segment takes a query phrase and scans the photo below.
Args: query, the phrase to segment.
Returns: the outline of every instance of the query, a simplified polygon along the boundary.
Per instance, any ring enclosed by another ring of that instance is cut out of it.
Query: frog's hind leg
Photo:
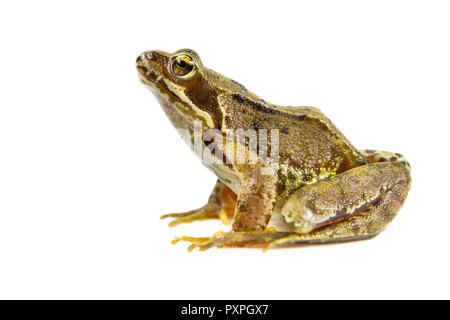
[[[320,244],[344,242],[369,239],[380,233],[385,227],[390,220],[381,217],[388,217],[385,212],[379,212],[379,208],[377,209],[372,209],[360,215],[351,217],[343,221],[325,228],[316,230],[306,234],[290,233],[284,236],[269,242],[264,248],[264,251],[278,246],[294,244]]]
[[[403,163],[395,162],[381,162],[366,165],[352,169],[327,180],[320,181],[314,184],[306,186],[293,193],[287,201],[281,211],[286,221],[291,227],[296,232],[275,240],[268,244],[266,248],[289,243],[325,243],[358,240],[370,238],[380,233],[393,219],[401,207],[407,195],[410,185],[410,178],[409,171]]]
[[[211,219],[220,219],[225,224],[229,224],[229,220],[233,217],[237,199],[237,195],[230,189],[228,187],[218,180],[210,196],[207,204],[201,208],[182,213],[175,213],[163,215],[160,219],[170,218],[174,218],[176,219],[170,222],[169,226],[174,226],[183,223],[188,223],[196,221]]]

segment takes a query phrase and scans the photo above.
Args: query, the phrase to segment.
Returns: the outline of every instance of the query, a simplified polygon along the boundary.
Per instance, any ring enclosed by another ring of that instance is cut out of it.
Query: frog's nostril
[[[137,57],[136,62],[142,62],[151,60],[155,60],[156,59],[156,55],[155,52],[149,51],[142,53],[141,55]]]
[[[154,54],[151,52],[146,52],[145,54],[145,58],[149,59],[147,60],[152,60],[154,58]]]
[[[136,62],[140,62],[145,60],[145,59],[144,55],[141,55],[136,58]]]

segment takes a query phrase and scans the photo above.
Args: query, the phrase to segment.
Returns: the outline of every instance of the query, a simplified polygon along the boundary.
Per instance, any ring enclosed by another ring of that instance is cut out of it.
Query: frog
[[[161,219],[172,218],[170,226],[210,219],[219,219],[225,224],[232,222],[230,231],[219,231],[208,237],[181,236],[174,239],[173,243],[184,241],[190,243],[189,250],[231,247],[262,247],[266,250],[276,247],[293,246],[299,244],[318,244],[370,239],[381,233],[394,218],[404,203],[411,185],[410,164],[400,153],[355,148],[337,127],[318,108],[305,106],[294,107],[277,105],[261,98],[239,83],[204,66],[198,53],[191,49],[181,49],[171,53],[158,50],[145,51],[136,58],[136,66],[139,79],[155,96],[173,126],[183,132],[185,141],[193,145],[202,162],[217,176],[217,181],[207,202],[203,207],[185,212],[162,215]],[[244,156],[236,157],[238,150],[244,151]],[[268,157],[269,149],[275,156]],[[210,157],[203,157],[208,150]]]

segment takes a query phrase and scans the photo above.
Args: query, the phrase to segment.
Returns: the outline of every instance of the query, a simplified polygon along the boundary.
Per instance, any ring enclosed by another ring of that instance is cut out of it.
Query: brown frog
[[[409,163],[400,154],[380,151],[356,149],[319,109],[311,107],[287,107],[275,105],[263,100],[240,84],[205,67],[194,50],[183,49],[172,53],[157,51],[147,51],[138,56],[136,64],[140,79],[156,96],[169,119],[201,158],[204,164],[216,174],[218,179],[207,204],[199,209],[183,213],[163,215],[175,219],[170,225],[208,219],[220,219],[226,223],[233,218],[232,231],[219,233],[207,238],[182,237],[173,241],[188,241],[192,243],[190,249],[197,247],[202,250],[214,247],[233,246],[237,247],[263,244],[266,249],[277,245],[295,243],[321,243],[367,239],[379,234],[396,215],[406,198],[411,183]]]

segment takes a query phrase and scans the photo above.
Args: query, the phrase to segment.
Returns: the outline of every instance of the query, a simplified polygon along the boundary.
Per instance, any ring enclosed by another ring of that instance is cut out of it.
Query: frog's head
[[[218,96],[226,92],[240,94],[246,90],[241,85],[203,66],[199,56],[196,52],[190,49],[181,49],[172,54],[156,50],[143,52],[137,59],[136,65],[141,81],[152,90],[168,114],[172,113],[169,117],[176,127],[186,126],[185,121],[201,120],[207,128],[219,128],[220,130],[224,116],[218,102]],[[175,117],[173,111],[177,111]]]

